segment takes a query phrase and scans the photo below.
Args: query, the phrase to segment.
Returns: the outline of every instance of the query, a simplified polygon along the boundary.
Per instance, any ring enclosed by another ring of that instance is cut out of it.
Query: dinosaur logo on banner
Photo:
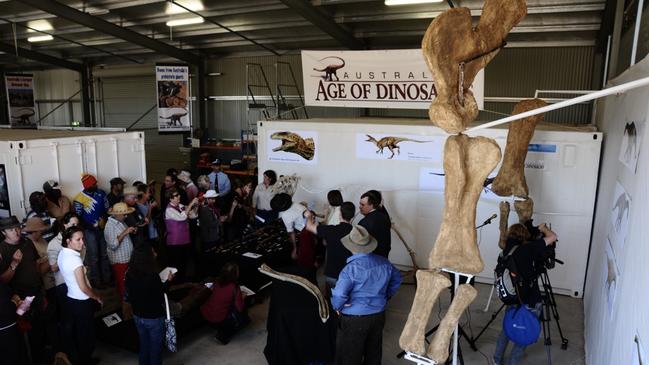
[[[321,77],[326,81],[333,81],[333,76],[337,77],[336,78],[336,82],[340,80],[337,74],[337,71],[345,66],[345,60],[339,57],[334,56],[330,56],[322,59],[319,61],[323,61],[329,59],[336,59],[340,61],[340,64],[330,64],[325,67],[321,69],[313,68],[314,71],[322,72],[326,73]]]

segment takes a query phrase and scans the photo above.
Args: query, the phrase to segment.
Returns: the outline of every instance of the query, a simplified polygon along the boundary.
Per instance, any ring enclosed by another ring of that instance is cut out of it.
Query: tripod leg
[[[477,295],[477,290],[469,284],[461,284],[458,288],[455,296],[446,314],[440,323],[438,330],[435,334],[428,349],[427,357],[439,363],[445,361],[448,357],[448,349],[451,338],[450,337],[457,325],[461,315]]]
[[[433,307],[439,295],[442,290],[451,286],[451,282],[446,276],[434,271],[418,270],[416,274],[418,284],[414,300],[406,323],[400,337],[399,342],[401,348],[410,352],[422,355],[425,351],[424,341],[425,337],[426,326]]]

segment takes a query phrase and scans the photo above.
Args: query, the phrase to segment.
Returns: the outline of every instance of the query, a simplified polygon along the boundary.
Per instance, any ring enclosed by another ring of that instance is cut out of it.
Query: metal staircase
[[[277,112],[277,119],[308,119],[309,117],[305,107],[303,98],[290,63],[279,61],[275,63],[276,78]],[[286,99],[293,99],[298,102],[294,104],[289,103]],[[295,94],[291,96],[290,92],[294,92]],[[290,118],[285,117],[290,116]]]

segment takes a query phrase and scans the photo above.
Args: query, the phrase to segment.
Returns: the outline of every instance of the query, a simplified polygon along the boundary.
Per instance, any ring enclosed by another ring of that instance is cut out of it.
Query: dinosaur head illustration
[[[315,153],[315,144],[312,138],[303,138],[296,133],[285,131],[273,133],[269,138],[273,140],[281,140],[281,145],[273,149],[273,152],[282,151],[297,154],[307,160],[312,160]]]

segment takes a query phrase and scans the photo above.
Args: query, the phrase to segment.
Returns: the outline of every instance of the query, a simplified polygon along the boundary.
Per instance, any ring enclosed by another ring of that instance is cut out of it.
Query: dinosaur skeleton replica
[[[400,337],[399,344],[406,352],[406,358],[421,364],[440,364],[448,358],[451,333],[456,327],[462,313],[476,297],[477,291],[469,284],[458,285],[454,297],[429,346],[425,348],[425,331],[432,309],[442,290],[451,286],[451,282],[444,272],[456,273],[456,284],[460,275],[470,278],[483,270],[484,266],[476,242],[475,219],[477,202],[485,180],[500,161],[501,150],[494,140],[483,137],[469,137],[461,133],[478,114],[478,108],[470,87],[477,73],[493,59],[505,42],[508,33],[526,14],[525,0],[486,0],[479,22],[473,28],[470,10],[466,8],[453,8],[436,17],[431,23],[422,40],[422,47],[425,59],[435,81],[438,94],[428,110],[431,122],[451,135],[444,146],[445,200],[443,219],[434,247],[429,257],[429,270],[419,270],[416,275],[418,284],[414,300],[406,323]],[[528,193],[524,178],[523,165],[527,149],[537,118],[527,125],[511,129],[500,179],[497,178],[500,192],[507,191],[526,197]],[[521,110],[536,106],[538,102],[532,101],[519,106]],[[519,205],[523,214],[525,208],[531,209],[531,201]],[[512,174],[517,178],[506,178],[505,174]]]
[[[318,287],[306,279],[295,275],[277,272],[264,263],[258,269],[261,273],[281,281],[293,283],[303,288],[312,295],[314,296],[317,301],[318,305],[320,319],[324,324],[329,318],[329,307],[327,302]]]

